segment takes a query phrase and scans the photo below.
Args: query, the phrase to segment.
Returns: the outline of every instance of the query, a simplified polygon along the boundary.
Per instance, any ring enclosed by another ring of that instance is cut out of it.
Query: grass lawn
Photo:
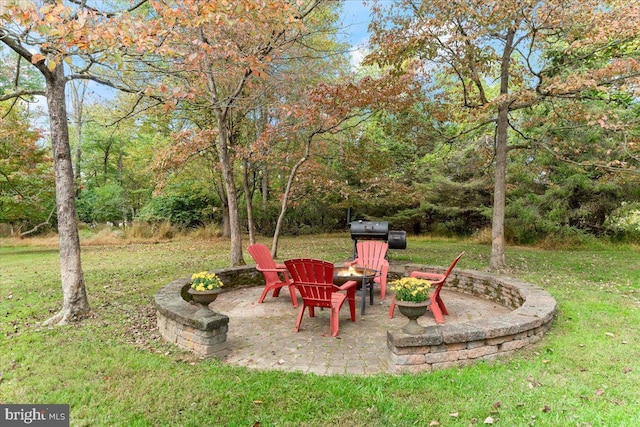
[[[640,418],[640,248],[605,246],[576,250],[543,250],[534,248],[508,247],[507,256],[512,275],[545,288],[558,300],[558,316],[544,340],[508,359],[419,375],[382,375],[367,377],[305,375],[300,373],[260,372],[225,365],[216,360],[199,360],[160,339],[155,326],[154,294],[163,284],[196,271],[225,267],[228,263],[228,243],[222,240],[202,241],[185,239],[155,244],[132,243],[106,246],[83,246],[82,258],[92,315],[81,322],[51,329],[39,324],[60,309],[62,300],[57,247],[4,241],[0,247],[0,403],[70,403],[72,426],[462,426],[491,424],[507,426],[639,426]],[[446,266],[461,249],[467,252],[458,267],[485,270],[491,247],[471,242],[409,237],[407,251],[390,251],[391,259]],[[331,235],[282,238],[278,260],[307,255],[335,262],[349,258],[353,248],[348,233]],[[246,252],[245,261],[253,263]]]

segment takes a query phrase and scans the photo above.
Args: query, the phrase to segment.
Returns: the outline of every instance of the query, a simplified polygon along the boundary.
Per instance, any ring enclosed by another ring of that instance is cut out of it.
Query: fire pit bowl
[[[335,285],[340,286],[347,282],[347,281],[354,280],[361,282],[363,279],[370,280],[374,278],[377,273],[377,270],[361,267],[343,267],[335,269],[334,272],[333,281]]]

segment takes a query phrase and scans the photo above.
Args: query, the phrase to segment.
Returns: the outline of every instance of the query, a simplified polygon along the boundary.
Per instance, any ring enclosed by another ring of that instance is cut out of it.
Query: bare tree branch
[[[24,232],[20,232],[19,234],[21,237],[32,233],[36,231],[40,228],[47,225],[50,225],[50,221],[56,208],[55,209],[55,205],[51,210],[46,221],[43,222],[34,226],[33,228],[29,230]]]

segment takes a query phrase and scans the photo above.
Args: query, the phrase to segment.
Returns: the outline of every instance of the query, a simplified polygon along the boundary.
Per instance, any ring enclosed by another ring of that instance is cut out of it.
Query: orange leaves
[[[201,131],[185,131],[174,134],[174,143],[157,152],[154,161],[154,171],[161,173],[166,173],[184,168],[187,164],[198,159],[207,153],[212,154],[215,150],[215,145],[217,136],[217,132],[210,130],[205,130]]]
[[[53,72],[55,69],[57,65],[57,61],[55,60],[53,56],[49,55],[45,56],[46,55],[38,54],[37,53],[32,55],[31,60],[32,64],[38,64],[38,63],[46,60],[46,65],[49,71]]]
[[[41,54],[36,54],[38,53],[32,55],[31,61],[33,64],[37,64],[37,63],[46,59],[46,56]]]
[[[57,23],[60,18],[68,18],[72,12],[71,8],[67,7],[60,1],[59,3],[55,4],[48,3],[42,6],[39,11],[44,17],[44,21],[48,23]]]

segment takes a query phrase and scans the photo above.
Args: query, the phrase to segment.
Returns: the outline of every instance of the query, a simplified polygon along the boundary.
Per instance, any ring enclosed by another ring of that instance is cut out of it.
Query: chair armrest
[[[264,268],[256,266],[256,270],[257,270],[261,272],[273,272],[284,273],[288,273],[288,270],[285,268]]]
[[[388,264],[383,264],[381,269],[379,273],[380,273],[380,277],[387,277],[388,275],[389,268],[389,264],[387,263]]]
[[[358,263],[358,259],[351,261],[345,263],[345,266],[349,267],[350,266],[356,265]]]
[[[347,290],[358,285],[358,282],[354,280],[351,280],[344,283],[344,284],[338,287],[336,287],[340,290]]]
[[[410,277],[412,277],[430,280],[441,280],[445,278],[444,274],[433,273],[415,271],[411,272]]]

